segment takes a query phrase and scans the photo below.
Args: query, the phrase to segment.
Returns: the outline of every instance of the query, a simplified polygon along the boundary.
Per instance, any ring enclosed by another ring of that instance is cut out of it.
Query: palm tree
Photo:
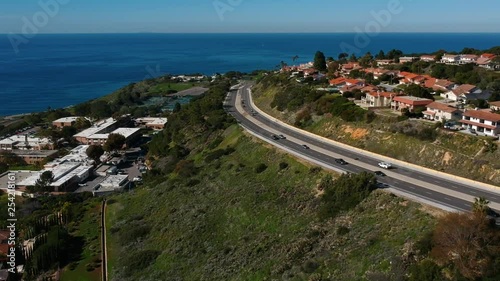
[[[489,210],[490,209],[488,205],[489,205],[490,201],[483,197],[479,197],[481,198],[475,198],[474,200],[473,207],[472,209],[473,213],[482,214],[487,214]]]

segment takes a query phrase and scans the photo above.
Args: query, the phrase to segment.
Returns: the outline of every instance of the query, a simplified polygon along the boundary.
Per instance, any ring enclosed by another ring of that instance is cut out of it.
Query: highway
[[[361,153],[355,149],[350,149],[297,130],[283,125],[278,120],[266,115],[259,109],[252,106],[251,97],[251,84],[242,84],[237,91],[230,91],[224,103],[226,109],[238,122],[244,128],[251,133],[270,143],[295,155],[335,171],[342,172],[358,173],[364,171],[383,171],[387,176],[377,176],[378,181],[389,186],[390,190],[399,195],[449,211],[470,211],[475,197],[484,197],[491,202],[490,207],[498,212],[500,208],[500,189],[488,188],[479,185],[475,187],[463,180],[447,178],[436,173],[434,174],[407,166],[395,165],[393,169],[388,170],[380,168],[378,164],[382,160],[373,157],[368,153]],[[287,139],[274,140],[271,136],[283,134]],[[348,164],[343,166],[334,161],[339,158],[344,159]],[[304,148],[303,145],[307,145],[309,149]]]

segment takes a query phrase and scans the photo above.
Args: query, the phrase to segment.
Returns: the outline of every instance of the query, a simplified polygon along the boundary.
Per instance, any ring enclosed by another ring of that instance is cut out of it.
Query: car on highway
[[[389,185],[384,183],[378,182],[376,184],[377,189],[378,188],[386,188],[390,187]]]
[[[341,165],[347,165],[348,163],[344,160],[340,158],[336,159],[335,158],[335,162]]]
[[[304,145],[301,146],[305,149],[310,149],[309,146],[308,146],[304,144]]]
[[[287,138],[283,135],[281,134],[277,136],[281,139],[285,139]]]
[[[275,140],[279,140],[280,139],[278,135],[273,134],[271,137]]]
[[[392,168],[392,164],[385,162],[382,162],[378,163],[378,166],[385,169],[389,169]]]
[[[375,171],[374,174],[378,176],[386,176],[386,174],[381,171]]]

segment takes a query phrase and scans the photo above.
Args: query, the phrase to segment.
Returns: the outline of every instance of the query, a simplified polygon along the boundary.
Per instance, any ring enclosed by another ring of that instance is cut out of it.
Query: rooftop
[[[109,119],[99,121],[91,127],[73,136],[76,137],[86,137],[88,138],[89,136],[97,134],[103,131],[113,125],[116,124],[117,121],[112,118],[107,118]]]
[[[167,123],[168,119],[166,118],[162,118],[148,117],[144,117],[146,118],[141,118],[135,119],[139,122],[148,124],[153,125],[163,125]]]
[[[58,119],[52,122],[55,123],[67,123],[76,122],[77,119],[82,118],[78,116],[74,116],[70,117],[66,117]]]
[[[16,150],[9,151],[21,157],[48,157],[56,154],[59,152],[56,150]]]
[[[414,106],[423,105],[427,105],[433,102],[432,100],[428,99],[411,96],[398,96],[393,99],[395,101],[397,101],[402,103],[409,104]]]
[[[49,144],[52,142],[47,138],[43,138],[31,137],[25,134],[18,134],[20,135],[16,135],[0,140],[0,144],[10,145],[14,145],[18,143],[24,143],[27,141],[29,145],[33,146],[36,145],[40,145]]]
[[[451,113],[457,111],[458,111],[458,109],[450,106],[446,104],[438,102],[433,102],[428,105],[427,104],[427,108],[432,109],[437,109],[446,112]]]
[[[140,131],[142,129],[138,128],[119,128],[112,132],[112,134],[118,134],[122,135],[126,138],[127,138]]]
[[[466,110],[468,111],[464,112],[463,116],[467,117],[471,117],[473,118],[486,120],[496,122],[500,122],[500,114],[498,114],[486,111],[476,110]]]

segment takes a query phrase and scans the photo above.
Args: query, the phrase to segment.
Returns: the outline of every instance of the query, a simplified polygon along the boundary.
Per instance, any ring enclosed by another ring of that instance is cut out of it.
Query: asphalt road
[[[366,171],[372,172],[381,170],[388,176],[382,177],[378,175],[378,181],[387,185],[410,198],[449,210],[470,211],[475,197],[484,197],[491,202],[490,206],[497,211],[500,210],[500,194],[495,190],[471,186],[466,184],[404,167],[396,167],[387,171],[377,166],[381,160],[319,140],[281,125],[274,120],[256,113],[256,109],[251,107],[249,85],[244,85],[237,92],[233,91],[229,93],[225,102],[225,106],[228,112],[237,119],[240,124],[246,129],[265,138],[270,143],[284,147],[305,157],[328,166],[334,170],[355,173]],[[287,138],[280,140],[273,140],[272,135],[284,134]],[[335,162],[336,158],[341,158],[348,162],[346,166]],[[302,148],[305,143],[310,149]]]

